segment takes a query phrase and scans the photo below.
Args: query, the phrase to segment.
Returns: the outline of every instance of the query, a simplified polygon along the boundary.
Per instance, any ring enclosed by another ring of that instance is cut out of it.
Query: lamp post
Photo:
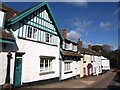
[[[7,55],[7,71],[6,75],[5,84],[3,85],[3,89],[11,90],[12,89],[12,85],[10,83],[10,61],[12,58],[12,54],[10,50]]]

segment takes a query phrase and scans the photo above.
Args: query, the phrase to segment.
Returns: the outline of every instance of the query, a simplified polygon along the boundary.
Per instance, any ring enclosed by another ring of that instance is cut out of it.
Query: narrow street
[[[35,89],[36,87],[36,89],[45,88],[107,88],[108,85],[112,82],[113,78],[116,73],[111,71],[109,71],[101,75],[92,77],[91,75],[91,77],[78,79],[68,80],[61,82],[53,83],[45,85],[40,85],[25,87],[20,88],[23,90],[23,88],[29,89],[27,88],[31,89]]]

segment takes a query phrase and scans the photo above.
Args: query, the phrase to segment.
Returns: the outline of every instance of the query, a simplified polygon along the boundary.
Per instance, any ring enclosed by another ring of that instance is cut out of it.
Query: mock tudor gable
[[[30,8],[22,12],[15,17],[14,17],[10,20],[7,22],[6,27],[8,27],[16,23],[20,23],[18,24],[20,29],[18,33],[18,37],[26,39],[31,38],[32,38],[33,41],[33,39],[36,41],[45,42],[41,40],[43,39],[40,39],[43,37],[39,37],[39,34],[44,34],[41,32],[39,32],[39,30],[47,32],[52,34],[56,36],[59,36],[61,40],[64,40],[63,36],[62,36],[57,24],[53,15],[49,7],[47,2],[42,2],[44,3],[41,3]],[[28,29],[32,29],[34,27],[38,29],[38,32],[37,30],[33,30],[33,32],[29,32],[31,31]],[[35,34],[38,34],[36,35],[35,36],[34,38],[34,33]],[[25,28],[27,29],[23,31],[24,28]],[[27,34],[25,33],[29,33],[29,35]],[[33,36],[30,35],[33,34]]]

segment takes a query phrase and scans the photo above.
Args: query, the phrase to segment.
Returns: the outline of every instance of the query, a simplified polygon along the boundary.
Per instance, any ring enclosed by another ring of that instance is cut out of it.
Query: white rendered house
[[[14,48],[16,49],[16,52],[14,56],[15,58],[13,64],[15,65],[13,70],[11,72],[13,75],[13,83],[15,87],[21,86],[21,85],[34,82],[39,82],[53,80],[51,81],[55,80],[58,81],[59,79],[60,65],[59,67],[60,49],[60,40],[64,40],[64,39],[60,32],[56,22],[50,9],[47,2],[44,2],[37,5],[22,12],[16,16],[9,20],[9,21],[6,25],[6,29],[11,30],[15,38],[15,43],[13,47]]]
[[[77,43],[73,42],[72,41],[67,39],[67,33],[66,29],[62,29],[64,30],[62,32],[65,39],[66,40],[62,43],[64,44],[61,44],[61,55],[60,68],[61,68],[60,72],[61,70],[60,75],[60,80],[70,79],[71,78],[75,78],[79,77],[80,73],[80,61],[81,55],[77,53]]]

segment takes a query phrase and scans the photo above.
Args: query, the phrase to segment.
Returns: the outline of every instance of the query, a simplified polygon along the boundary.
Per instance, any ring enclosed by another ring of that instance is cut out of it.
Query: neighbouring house
[[[78,41],[78,53],[82,54],[83,58],[81,58],[80,65],[80,77],[84,77],[94,75],[98,75],[102,73],[102,69],[101,66],[102,64],[101,57],[100,53],[96,52],[95,51],[91,49],[91,45],[88,45],[88,48],[83,48],[82,45],[82,40],[81,42],[79,38]]]
[[[12,52],[13,59],[11,61],[11,66],[12,68],[10,72],[11,76],[11,84],[15,85],[14,86],[14,87],[18,87],[22,85],[34,82],[42,82],[57,81],[59,80],[60,70],[60,41],[64,41],[64,38],[60,32],[60,31],[53,15],[51,11],[47,2],[43,2],[28,9],[18,14],[12,12],[12,14],[15,14],[10,18],[8,18],[8,20],[5,25],[5,30],[2,31],[4,32],[8,32],[8,31],[12,33],[14,37],[13,42],[14,40],[14,44],[12,44],[11,48],[16,50],[15,51],[14,55]],[[5,64],[1,64],[2,70],[0,67],[0,77],[0,84],[4,84],[5,80],[6,68],[3,67],[6,67],[6,53],[4,56],[2,53],[3,51],[0,53],[0,57],[2,55],[2,59],[5,59],[0,61],[1,62]],[[8,12],[10,12],[11,8],[9,9],[8,7]],[[4,44],[3,41],[2,44]],[[5,15],[8,16],[10,15]],[[11,45],[6,45],[9,46]]]
[[[80,77],[84,77],[93,75],[93,61],[92,57],[94,53],[90,51],[91,50],[87,48],[83,48],[82,45],[82,40],[81,42],[79,38],[78,41],[78,53],[80,53],[83,57],[82,59],[81,57],[80,66]]]
[[[77,46],[78,44],[68,39],[67,38],[67,30],[65,29],[63,29],[62,32],[63,35],[65,40],[63,44],[61,44],[61,59],[60,64],[61,68],[60,66],[61,70],[60,75],[60,80],[63,80],[73,78],[78,78],[76,77],[80,75],[80,61],[81,55],[77,53]]]
[[[103,56],[101,56],[102,65],[102,69],[103,71],[110,70],[110,60],[107,58]]]
[[[91,60],[92,58],[93,70],[93,75],[97,75],[97,76],[102,73],[102,67],[101,54],[98,52],[94,52],[96,51],[92,50],[92,46],[90,45],[88,45],[88,48],[91,53],[92,53]]]
[[[0,85],[3,85],[5,82],[6,78],[7,74],[6,76],[7,72],[7,65],[8,63],[7,58],[8,60],[7,55],[10,50],[12,53],[12,58],[10,62],[11,62],[10,69],[10,71],[14,71],[14,65],[15,53],[17,49],[18,48],[13,48],[13,47],[15,43],[15,38],[12,32],[13,31],[8,30],[4,28],[7,15],[9,13],[6,8],[6,7],[3,6],[5,5],[1,6],[2,5],[0,2]],[[11,76],[10,80],[10,83],[13,84],[13,73],[10,73],[10,78]],[[12,9],[11,10],[12,12]]]

